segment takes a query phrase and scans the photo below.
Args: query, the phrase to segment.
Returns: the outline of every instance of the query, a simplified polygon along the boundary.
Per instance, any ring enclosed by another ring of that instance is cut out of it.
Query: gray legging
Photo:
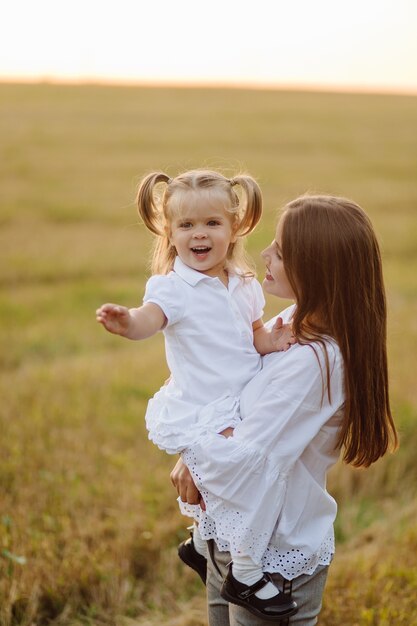
[[[227,566],[231,559],[230,553],[224,552],[219,552],[215,546],[214,542],[210,542],[207,576],[207,593],[209,626],[262,626],[271,625],[271,621],[266,621],[258,618],[244,608],[228,603],[220,595],[220,589],[223,579],[227,572]],[[317,619],[321,609],[323,593],[328,571],[328,566],[319,566],[312,575],[302,575],[292,580],[292,597],[297,603],[299,609],[297,614],[279,623],[282,625],[313,626],[318,623]],[[278,588],[282,589],[284,579],[278,574],[272,574],[273,578]]]

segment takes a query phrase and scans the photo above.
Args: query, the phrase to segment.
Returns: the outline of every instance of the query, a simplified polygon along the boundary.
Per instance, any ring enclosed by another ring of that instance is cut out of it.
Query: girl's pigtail
[[[164,236],[164,228],[162,207],[158,206],[154,193],[154,187],[159,183],[169,183],[171,179],[168,175],[162,172],[155,172],[148,175],[142,180],[138,190],[137,199],[137,205],[139,214],[145,225],[150,231],[156,235],[160,236]]]
[[[262,214],[262,194],[260,188],[254,179],[247,175],[242,174],[235,177],[230,181],[233,186],[237,184],[241,186],[246,197],[246,201],[242,213],[238,233],[239,237],[244,237],[253,231],[260,219]]]

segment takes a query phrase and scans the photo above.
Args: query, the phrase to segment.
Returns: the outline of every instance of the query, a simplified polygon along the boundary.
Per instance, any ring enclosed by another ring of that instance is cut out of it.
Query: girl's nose
[[[207,236],[205,232],[201,230],[200,230],[194,234],[194,237],[198,239],[206,238],[206,236]]]

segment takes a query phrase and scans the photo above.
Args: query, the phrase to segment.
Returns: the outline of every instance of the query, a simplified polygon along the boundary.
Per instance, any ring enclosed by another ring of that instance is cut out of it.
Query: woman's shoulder
[[[343,403],[344,369],[340,351],[336,342],[330,338],[323,338],[323,342],[314,342],[307,344],[295,344],[286,351],[272,353],[263,357],[263,366],[261,372],[258,376],[262,377],[262,384],[271,399],[284,397],[296,403],[320,407],[322,402],[327,400],[327,380],[330,384],[332,401],[338,406]]]
[[[306,344],[296,344],[297,348],[302,348],[302,353],[309,351],[314,353],[315,351],[324,352],[325,347],[329,354],[335,357],[341,357],[340,349],[337,342],[332,337],[325,335],[322,336],[322,341],[316,341]],[[292,304],[275,316],[266,322],[265,325],[267,329],[271,329],[275,323],[278,317],[281,317],[284,323],[290,323],[294,315],[296,305]],[[297,354],[300,354],[297,350]]]
[[[263,368],[271,371],[271,376],[275,370],[280,377],[284,371],[286,375],[314,375],[315,372],[321,372],[325,370],[328,364],[330,373],[331,374],[343,373],[343,360],[338,343],[331,336],[323,336],[320,341],[315,341],[308,343],[297,343],[292,346],[285,352],[277,352],[269,354],[263,357]],[[278,317],[281,317],[285,323],[290,323],[296,306],[292,305],[270,320],[265,324],[268,328],[272,327]]]
[[[294,314],[296,304],[292,304],[275,316],[273,317],[265,323],[266,328],[268,329],[272,328],[276,321],[278,317],[282,318],[284,323],[290,323]]]
[[[326,367],[326,362],[328,361],[331,371],[337,366],[342,366],[342,362],[340,350],[336,342],[330,338],[323,338],[323,343],[319,342],[314,342],[303,344],[296,343],[284,352],[276,352],[268,354],[263,357],[263,368],[269,370],[293,375],[314,370],[320,370]]]

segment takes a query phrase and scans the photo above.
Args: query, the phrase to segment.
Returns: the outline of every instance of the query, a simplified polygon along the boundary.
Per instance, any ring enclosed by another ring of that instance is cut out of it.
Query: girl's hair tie
[[[174,180],[172,178],[168,178],[167,182],[166,180],[167,184],[168,185]]]
[[[236,185],[237,183],[237,181],[233,178],[229,180],[229,182],[232,187]]]

